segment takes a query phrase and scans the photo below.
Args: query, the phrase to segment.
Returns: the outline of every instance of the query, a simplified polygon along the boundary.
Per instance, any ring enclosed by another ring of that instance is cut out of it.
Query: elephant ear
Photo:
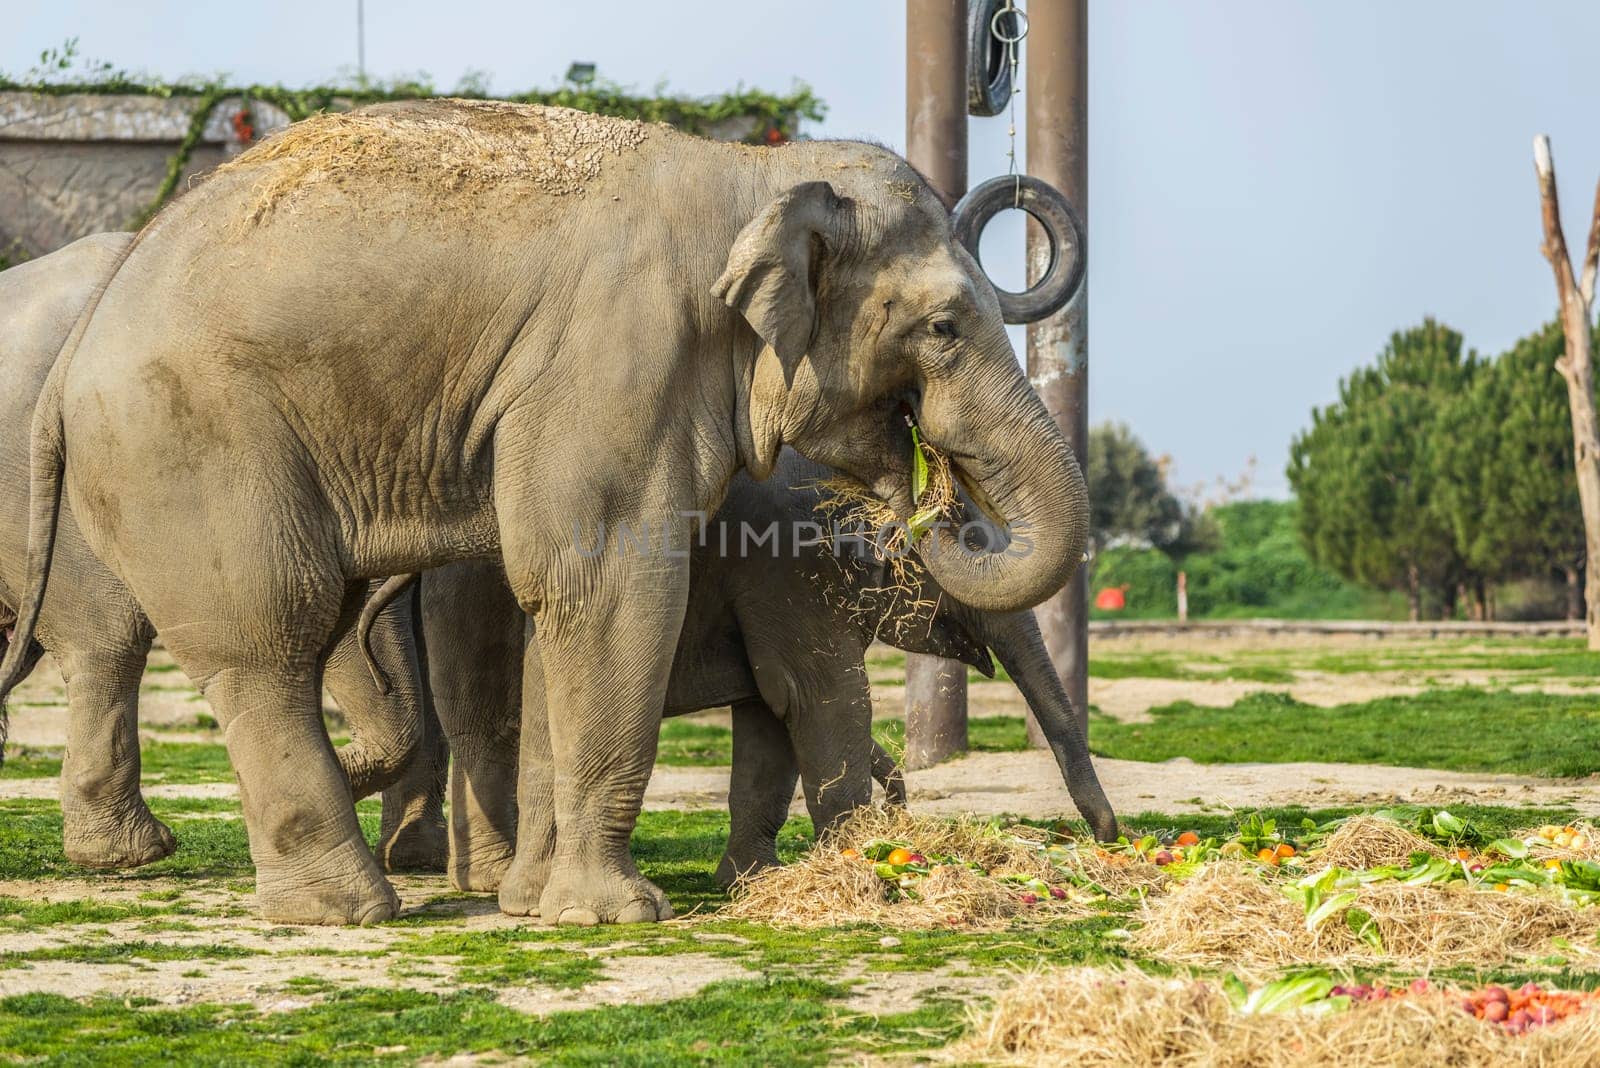
[[[836,234],[843,204],[827,181],[814,181],[796,185],[773,201],[740,232],[730,251],[724,272],[713,286],[712,293],[739,312],[779,358],[787,382],[792,383],[795,368],[808,351],[817,326],[817,275],[831,235]]]

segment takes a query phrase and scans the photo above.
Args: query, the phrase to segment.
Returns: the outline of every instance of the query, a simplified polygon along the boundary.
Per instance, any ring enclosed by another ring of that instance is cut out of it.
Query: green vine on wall
[[[36,76],[21,81],[0,73],[0,90],[55,96],[75,94],[148,96],[191,99],[193,106],[186,132],[167,162],[166,172],[155,198],[130,225],[137,230],[173,196],[195,149],[201,142],[212,111],[224,98],[241,97],[247,123],[252,102],[260,101],[278,107],[294,122],[318,113],[385,101],[419,99],[442,95],[424,81],[412,80],[389,86],[321,86],[294,90],[280,85],[235,86],[221,81],[202,83],[165,83],[134,78],[123,72],[104,71],[92,81],[56,81]],[[566,107],[606,115],[667,123],[691,133],[702,134],[721,121],[745,116],[755,121],[748,142],[776,143],[790,139],[799,120],[821,121],[827,109],[809,87],[798,85],[792,93],[781,95],[743,88],[711,98],[634,94],[615,84],[599,82],[499,96],[464,86],[447,95]]]

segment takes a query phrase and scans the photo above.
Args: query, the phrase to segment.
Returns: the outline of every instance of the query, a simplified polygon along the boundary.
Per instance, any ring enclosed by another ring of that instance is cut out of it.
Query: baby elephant
[[[665,716],[731,705],[734,741],[728,847],[716,874],[725,885],[743,873],[776,863],[775,837],[788,812],[798,778],[819,834],[871,797],[872,779],[893,765],[871,740],[871,698],[864,657],[875,638],[910,651],[952,657],[992,676],[991,650],[1018,685],[1047,736],[1075,804],[1099,839],[1115,838],[1118,826],[1092,767],[1083,731],[1050,660],[1031,612],[999,613],[974,610],[951,600],[920,567],[897,580],[876,557],[835,552],[833,542],[816,537],[818,483],[835,473],[786,450],[769,480],[736,476],[725,504],[692,547],[689,603],[669,681]],[[545,720],[542,699],[519,704],[522,691],[543,697],[538,657],[524,658],[524,617],[494,564],[474,562],[427,572],[422,579],[422,629],[432,696],[452,752],[451,875],[458,888],[488,890],[500,885],[509,860],[521,869],[501,887],[501,907],[514,914],[532,913],[538,896],[509,888],[539,885],[554,848],[548,734],[562,725]],[[620,532],[581,532],[593,551],[639,551]],[[403,781],[394,791],[403,795],[426,787]],[[517,798],[518,745],[524,773]]]
[[[160,859],[176,848],[171,831],[151,814],[141,794],[137,720],[139,685],[154,631],[126,587],[86,546],[70,508],[62,507],[48,585],[31,658],[52,652],[66,681],[69,712],[61,791],[65,852],[73,862],[94,867],[132,867]],[[29,430],[35,406],[62,345],[80,315],[110,277],[134,236],[120,233],[88,237],[51,254],[0,273],[0,654],[4,653],[21,593],[26,589],[29,495]],[[356,736],[337,753],[356,797],[384,788],[412,765],[424,722],[411,652],[411,601],[391,604],[374,622],[374,655],[398,684],[392,693],[378,694],[353,627],[369,591],[363,581],[348,588],[339,637],[324,659],[323,676]],[[414,805],[405,822],[390,815],[382,856],[393,867],[442,863],[444,842],[436,822]],[[4,736],[4,711],[0,707],[0,741]]]

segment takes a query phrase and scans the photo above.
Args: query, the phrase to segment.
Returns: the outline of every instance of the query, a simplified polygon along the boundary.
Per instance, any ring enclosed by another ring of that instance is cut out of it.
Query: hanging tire
[[[1083,226],[1071,204],[1059,190],[1037,178],[1025,175],[996,177],[979,184],[958,202],[952,213],[952,233],[975,259],[979,259],[979,242],[985,226],[1000,212],[1016,207],[1028,213],[1042,227],[1048,239],[1050,251],[1049,266],[1037,283],[1019,294],[994,286],[1005,322],[1012,324],[1030,323],[1049,317],[1070,302],[1082,286],[1086,271],[1086,252]]]
[[[1005,0],[968,0],[968,114],[975,117],[990,117],[1001,114],[1009,104],[1013,88],[1006,44],[994,35],[992,27],[1005,6]],[[1016,35],[1019,21],[1014,12],[1001,16],[1000,28],[1011,37]]]

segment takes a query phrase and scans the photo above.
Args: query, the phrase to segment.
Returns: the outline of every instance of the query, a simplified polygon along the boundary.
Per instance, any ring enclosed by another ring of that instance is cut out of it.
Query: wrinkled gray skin
[[[946,209],[902,159],[875,145],[810,141],[771,150],[708,142],[675,131],[549,109],[427,100],[308,120],[329,132],[313,149],[339,164],[301,168],[268,141],[175,202],[144,230],[52,372],[34,420],[27,593],[19,609],[19,639],[31,639],[62,488],[92,550],[126,583],[178,662],[216,709],[239,781],[263,916],[276,922],[365,923],[394,916],[399,902],[364,842],[318,711],[319,663],[360,580],[501,555],[516,602],[537,621],[524,672],[542,677],[550,714],[525,715],[522,745],[549,745],[553,781],[522,786],[553,798],[556,847],[530,834],[505,878],[552,923],[640,922],[671,915],[665,896],[639,874],[627,847],[650,772],[689,586],[687,561],[665,553],[584,555],[573,531],[627,523],[686,546],[694,513],[716,509],[740,468],[764,478],[783,444],[850,474],[907,516],[912,512],[908,410],[992,516],[1031,529],[1032,554],[966,555],[951,532],[936,533],[930,565],[952,597],[995,611],[1029,607],[1060,588],[1079,563],[1088,503],[1075,457],[1020,371],[988,280],[951,237]],[[451,153],[489,144],[482,166],[461,172],[440,145],[458,127]],[[596,138],[576,155],[559,144],[572,128]],[[287,203],[263,207],[277,180],[290,186]],[[20,653],[4,665],[0,694],[15,682]],[[520,170],[502,165],[520,153],[544,153]]]
[[[68,686],[68,736],[61,785],[65,853],[73,862],[94,867],[133,867],[168,856],[176,848],[171,831],[151,814],[139,790],[138,691],[153,630],[124,585],[87,549],[70,510],[62,511],[50,582],[28,657],[31,666],[47,649],[54,655]],[[91,297],[108,278],[133,235],[96,235],[0,274],[0,647],[4,646],[25,581],[27,546],[28,429],[36,400],[63,341]],[[361,582],[353,590],[340,637],[325,660],[324,677],[354,731],[355,741],[339,750],[339,760],[357,798],[388,786],[407,768],[415,781],[425,770],[414,758],[419,748],[421,710],[409,652],[413,603],[401,598],[375,620],[373,645],[380,661],[399,682],[389,696],[379,696],[349,624],[367,591]],[[438,820],[430,821],[427,798],[392,807],[379,854],[391,869],[428,866],[443,861],[446,845]]]
[[[818,520],[816,483],[835,474],[786,449],[770,479],[760,483],[738,476],[703,540],[692,547],[688,606],[667,690],[666,716],[731,705],[735,752],[729,794],[730,837],[716,876],[726,886],[738,875],[776,864],[776,839],[800,778],[813,823],[821,834],[871,797],[872,780],[889,774],[894,762],[871,742],[871,698],[864,658],[875,637],[908,651],[950,656],[992,676],[991,648],[1021,690],[1042,726],[1080,813],[1101,841],[1117,837],[1116,819],[1095,775],[1082,731],[1030,612],[996,613],[970,609],[950,599],[924,571],[912,587],[896,590],[884,564],[846,549],[841,557],[802,524]],[[554,848],[550,794],[538,792],[548,775],[528,775],[530,767],[548,765],[548,753],[522,748],[523,797],[517,801],[518,722],[525,698],[520,677],[524,620],[497,564],[474,561],[447,566],[422,576],[422,614],[434,704],[455,759],[451,776],[451,879],[458,890],[500,891],[504,911],[526,913],[537,904],[500,881],[522,834]],[[775,523],[779,541],[739,550],[741,525],[760,533]],[[425,798],[430,778],[425,774],[403,781],[390,796]],[[890,798],[903,801],[903,784],[894,768]]]

